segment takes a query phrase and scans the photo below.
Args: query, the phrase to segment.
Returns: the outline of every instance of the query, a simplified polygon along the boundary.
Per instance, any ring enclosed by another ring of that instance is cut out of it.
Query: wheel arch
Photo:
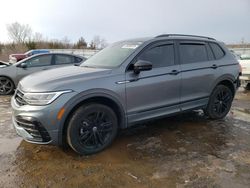
[[[222,80],[224,81],[220,81],[217,85],[223,85],[229,88],[231,91],[234,97],[236,90],[234,84],[229,80]]]
[[[65,106],[65,112],[64,117],[61,121],[59,128],[59,145],[64,145],[66,140],[66,133],[69,120],[73,113],[81,106],[85,104],[94,102],[106,105],[112,108],[116,114],[118,118],[118,122],[119,128],[123,129],[127,127],[127,122],[126,118],[124,105],[119,101],[116,96],[108,94],[107,92],[105,93],[94,92],[86,95],[85,91],[84,93],[79,94],[70,100]]]
[[[213,84],[213,88],[211,92],[212,92],[217,85],[224,85],[228,87],[232,92],[233,95],[235,95],[236,89],[235,84],[237,80],[238,79],[233,78],[235,77],[231,75],[225,75],[217,79],[214,85]]]

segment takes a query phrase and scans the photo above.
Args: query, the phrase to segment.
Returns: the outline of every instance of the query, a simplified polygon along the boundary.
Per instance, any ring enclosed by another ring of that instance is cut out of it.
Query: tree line
[[[13,22],[15,23],[8,24],[6,27],[8,35],[11,41],[11,42],[5,44],[0,42],[0,60],[4,60],[7,61],[9,55],[13,53],[23,53],[29,50],[34,49],[102,49],[106,47],[108,42],[104,39],[106,38],[101,37],[98,35],[94,36],[92,40],[88,43],[84,38],[85,37],[81,37],[74,43],[70,42],[70,40],[66,37],[62,38],[61,40],[57,39],[49,39],[43,36],[43,34],[38,32],[33,32],[32,28],[29,25],[25,24],[21,24],[17,22]]]

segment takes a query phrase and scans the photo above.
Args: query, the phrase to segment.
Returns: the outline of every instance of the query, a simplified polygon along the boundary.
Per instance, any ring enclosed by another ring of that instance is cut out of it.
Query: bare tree
[[[24,43],[26,40],[31,38],[32,34],[32,30],[29,25],[25,24],[20,24],[17,22],[7,25],[7,31],[9,36],[13,42],[18,43]]]
[[[94,43],[93,40],[89,43],[89,48],[91,49],[95,49],[96,48]]]
[[[101,39],[99,38],[101,37],[97,35],[95,36],[94,37],[92,41],[94,46],[94,48],[98,49],[100,45]]]
[[[66,48],[70,48],[70,41],[67,36],[66,36],[62,38],[61,42],[65,47]]]
[[[45,40],[42,34],[38,32],[35,32],[33,36],[33,41],[36,42],[40,42],[45,41]]]
[[[107,45],[106,39],[97,35],[95,36],[94,37],[92,41],[93,44],[95,49],[102,49],[106,47]]]
[[[108,46],[108,44],[105,38],[102,38],[100,42],[100,48],[102,49]]]
[[[75,45],[76,48],[82,49],[87,48],[87,43],[83,37],[80,37],[76,44]]]

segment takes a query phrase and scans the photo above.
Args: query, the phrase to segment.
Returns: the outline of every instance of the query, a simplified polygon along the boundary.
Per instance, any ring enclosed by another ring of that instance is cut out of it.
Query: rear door
[[[216,78],[215,73],[216,68],[213,64],[213,55],[211,50],[207,43],[202,41],[179,41],[178,44],[179,53],[181,70],[181,110],[185,110],[206,105],[210,94],[210,89]]]
[[[42,55],[36,56],[27,60],[22,63],[24,63],[26,64],[26,68],[22,68],[19,66],[17,66],[17,79],[18,81],[24,77],[30,74],[40,71],[50,69],[52,66],[52,60],[53,55],[49,54],[46,54]]]
[[[133,61],[130,66],[132,68],[127,70],[126,75],[126,92],[127,106],[128,122],[131,123],[143,120],[161,116],[171,113],[177,112],[181,109],[179,108],[180,96],[180,74],[178,74],[180,68],[178,64],[176,64],[175,57],[175,44],[171,41],[164,42],[158,42],[151,45],[141,52]],[[138,74],[133,73],[132,64],[139,60],[143,60],[148,61],[152,63],[152,70],[148,71],[142,71]]]
[[[55,68],[58,67],[67,66],[71,66],[75,64],[78,64],[83,61],[82,60],[81,58],[70,55],[64,54],[55,54],[54,63]]]

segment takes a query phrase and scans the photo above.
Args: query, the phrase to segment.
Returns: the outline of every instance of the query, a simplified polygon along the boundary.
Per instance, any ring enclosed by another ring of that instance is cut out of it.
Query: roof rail
[[[191,37],[193,37],[204,38],[212,40],[216,40],[216,39],[209,37],[203,36],[193,35],[179,34],[161,34],[163,35],[159,35],[154,38],[158,38],[163,37],[178,36]]]

